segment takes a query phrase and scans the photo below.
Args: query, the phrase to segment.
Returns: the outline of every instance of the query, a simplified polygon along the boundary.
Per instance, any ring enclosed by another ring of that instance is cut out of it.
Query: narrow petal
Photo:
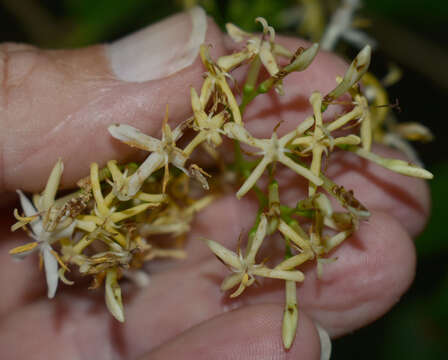
[[[224,125],[224,130],[227,136],[252,146],[256,147],[257,145],[256,139],[254,139],[250,133],[241,125],[231,122],[228,123]]]
[[[385,158],[371,152],[369,152],[362,148],[356,148],[353,152],[360,156],[373,162],[379,165],[401,174],[414,177],[426,179],[433,179],[433,174],[428,171],[413,164],[402,160],[396,159]]]
[[[206,123],[208,122],[208,118],[204,110],[204,107],[194,87],[191,87],[190,91],[191,97],[191,103],[195,118],[197,124],[200,128],[205,127]]]
[[[59,159],[53,168],[51,173],[48,179],[45,189],[42,194],[42,196],[39,201],[41,209],[38,210],[49,210],[50,206],[54,204],[56,194],[58,190],[61,176],[64,168],[63,163],[61,159]]]
[[[279,156],[278,160],[286,166],[293,170],[300,175],[304,177],[313,183],[318,186],[322,185],[323,181],[317,176],[314,174],[308,169],[298,164],[292,160],[288,157],[282,154],[283,155]]]
[[[305,262],[313,258],[313,255],[311,251],[307,251],[291,257],[285,260],[276,266],[275,269],[280,270],[290,270],[295,268],[301,265]]]
[[[30,217],[37,214],[37,211],[29,199],[25,196],[21,190],[17,190],[16,192],[18,193],[20,200],[21,206],[26,217]],[[41,220],[38,217],[37,219],[29,223],[30,226],[33,232],[36,236],[42,232],[43,228]]]
[[[143,150],[152,152],[157,150],[160,143],[160,140],[154,138],[141,132],[141,131],[129,125],[123,124],[113,124],[108,127],[109,133],[115,138],[123,142],[132,147],[135,147]]]
[[[284,135],[279,141],[281,145],[285,146],[291,142],[293,139],[294,141],[293,142],[294,146],[296,142],[295,140],[299,140],[298,143],[300,143],[300,139],[304,137],[307,138],[310,136],[303,136],[304,133],[311,128],[314,124],[314,119],[312,116],[308,116],[296,129]],[[300,138],[296,139],[298,136],[302,136]]]
[[[231,54],[232,55],[221,56],[217,61],[218,66],[224,71],[227,72],[231,70],[235,67],[238,66],[248,59],[252,55],[246,50],[244,50],[239,52]]]
[[[244,31],[235,25],[231,23],[228,23],[225,25],[227,32],[232,39],[232,40],[236,42],[240,42],[244,40],[246,38],[253,36],[253,35]]]
[[[24,194],[21,190],[16,190],[16,191],[19,196],[20,201],[22,209],[23,210],[26,217],[30,217],[36,215],[37,211],[32,203]]]
[[[155,203],[161,203],[167,200],[167,195],[165,194],[152,194],[140,192],[138,192],[135,198],[146,202]]]
[[[155,171],[162,167],[164,162],[164,157],[157,152],[155,152],[150,155],[147,158],[140,166],[134,174],[129,178],[128,189],[126,189],[125,194],[117,195],[117,196],[121,201],[120,196],[128,199],[137,193],[140,189],[145,180]]]
[[[92,191],[95,201],[98,210],[103,217],[105,217],[109,214],[109,210],[105,204],[100,184],[98,164],[96,163],[92,163],[90,167],[90,182],[92,187]]]
[[[279,69],[275,59],[272,53],[270,48],[270,44],[267,42],[263,42],[262,44],[260,54],[259,52],[260,59],[267,70],[271,76],[273,76],[278,73]]]
[[[246,261],[248,266],[252,266],[255,262],[255,258],[258,251],[266,235],[267,227],[267,219],[266,217],[263,213],[260,218],[260,221],[258,226],[250,248],[248,253],[246,256]]]
[[[310,249],[310,246],[307,239],[302,238],[298,233],[282,220],[281,220],[279,224],[278,229],[281,233],[291,241],[296,244],[299,248],[305,251]]]
[[[279,44],[275,43],[274,42],[273,48],[273,52],[275,55],[284,57],[290,59],[293,55],[293,54],[290,50]]]
[[[226,291],[234,287],[239,283],[241,282],[243,273],[233,273],[226,277],[221,284],[221,289],[222,291]]]
[[[241,269],[241,263],[239,257],[233,252],[229,250],[220,244],[214,241],[206,239],[203,239],[203,240],[216,256],[226,264],[230,266],[235,269]]]
[[[144,211],[150,207],[158,206],[158,204],[144,203],[128,209],[124,210],[120,212],[116,212],[111,215],[110,218],[112,222],[117,223],[123,220],[136,215]]]
[[[326,126],[326,131],[331,132],[335,130],[340,128],[345,125],[349,122],[357,118],[362,115],[362,110],[360,106],[355,106],[350,112],[346,113],[333,121],[327,125]]]
[[[237,198],[239,199],[245,195],[256,183],[257,181],[262,175],[266,168],[269,164],[271,161],[268,157],[264,156],[262,160],[252,172],[251,174],[240,188],[236,194]]]
[[[330,337],[327,331],[321,326],[317,323],[315,323],[315,325],[317,329],[320,340],[321,348],[321,353],[320,360],[328,360],[331,358],[332,346]]]
[[[217,83],[227,100],[227,104],[232,114],[234,122],[237,124],[242,124],[242,119],[241,114],[238,103],[235,98],[235,97],[226,80],[224,76],[222,74],[217,81]]]
[[[58,270],[58,263],[56,258],[51,252],[51,246],[47,243],[41,243],[41,250],[44,264],[46,279],[48,290],[47,294],[48,298],[53,298],[55,295],[57,289],[59,277]]]
[[[253,268],[251,271],[252,274],[264,277],[279,279],[295,281],[296,282],[302,282],[305,278],[303,273],[302,272],[297,270],[295,271],[287,271],[274,269],[270,269],[265,267],[260,267],[262,268]]]
[[[348,230],[346,231],[342,231],[325,241],[325,252],[327,252],[327,253],[333,249],[338,246],[345,240],[349,237],[350,237],[353,232],[354,231]]]
[[[69,225],[62,229],[57,229],[57,232],[53,232],[54,236],[54,238],[52,234],[53,239],[57,239],[56,240],[64,238],[71,238],[73,234],[73,232],[76,226],[76,220],[73,220]]]
[[[356,145],[360,144],[361,140],[358,136],[352,134],[347,136],[341,137],[337,137],[339,138],[334,139],[334,144],[337,145]]]
[[[117,281],[117,270],[115,268],[107,270],[105,289],[105,300],[107,308],[114,317],[116,319],[121,322],[125,321],[124,314],[121,293],[121,289]]]

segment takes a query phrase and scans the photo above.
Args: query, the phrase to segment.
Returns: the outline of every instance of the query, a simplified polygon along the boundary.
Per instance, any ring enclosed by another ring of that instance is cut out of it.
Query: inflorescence
[[[353,192],[338,185],[326,176],[324,163],[330,161],[329,155],[336,151],[348,151],[398,173],[426,179],[432,178],[432,174],[418,166],[403,160],[384,158],[372,152],[372,142],[403,138],[398,133],[384,130],[384,109],[373,106],[387,99],[380,83],[367,72],[371,57],[371,46],[365,46],[353,61],[343,77],[336,79],[335,88],[326,95],[314,91],[308,99],[314,114],[304,119],[298,119],[294,129],[280,138],[274,129],[270,138],[255,138],[244,123],[244,110],[253,99],[273,90],[280,94],[284,92],[282,80],[293,72],[306,71],[320,49],[318,43],[292,52],[276,42],[274,29],[262,18],[256,18],[263,27],[263,34],[248,34],[231,23],[226,26],[231,38],[241,45],[241,50],[212,60],[207,44],[200,47],[200,56],[206,70],[201,90],[191,89],[192,116],[172,129],[168,122],[168,110],[163,122],[161,139],[154,138],[129,125],[116,123],[108,128],[115,139],[147,152],[147,158],[141,163],[118,164],[112,159],[102,169],[94,162],[90,167],[90,175],[78,182],[79,190],[57,197],[63,169],[62,159],[57,161],[42,192],[28,197],[18,190],[23,211],[13,210],[16,221],[11,230],[24,229],[33,241],[9,251],[15,257],[23,257],[33,252],[38,252],[45,271],[49,299],[55,296],[59,281],[72,286],[69,274],[75,269],[82,275],[92,277],[91,288],[105,287],[105,302],[111,314],[119,321],[125,320],[119,280],[123,277],[134,279],[145,263],[155,258],[185,258],[182,241],[195,215],[212,202],[222,190],[223,179],[235,179],[239,186],[235,196],[241,198],[251,191],[256,193],[260,204],[245,246],[234,251],[210,239],[202,239],[210,249],[231,271],[221,284],[222,291],[232,290],[230,297],[237,297],[259,277],[278,279],[285,282],[286,302],[283,321],[283,340],[285,348],[289,348],[294,340],[298,319],[296,284],[305,281],[305,274],[299,270],[303,264],[313,261],[320,277],[323,264],[333,260],[327,255],[355,232],[360,222],[369,217],[369,211],[354,196]],[[287,168],[308,182],[307,197],[296,200],[297,206],[291,207],[281,203],[275,169],[278,165]],[[284,259],[271,267],[256,257],[264,241],[283,241],[285,249]],[[328,122],[323,122],[323,113],[342,97],[352,105],[342,114]],[[231,75],[232,70],[243,65],[248,66],[248,75],[239,100]],[[207,171],[191,161],[191,157],[198,149],[214,159],[216,166],[207,166]],[[398,128],[408,137],[420,138],[429,133],[421,126],[401,124]],[[236,149],[233,161],[225,163],[218,151],[226,138]],[[178,241],[160,241],[161,237],[172,234]],[[342,206],[338,212],[332,208],[331,197]],[[258,180],[263,177],[269,181],[265,191]],[[263,80],[260,70],[263,65],[269,75]],[[242,151],[241,145],[253,152]]]

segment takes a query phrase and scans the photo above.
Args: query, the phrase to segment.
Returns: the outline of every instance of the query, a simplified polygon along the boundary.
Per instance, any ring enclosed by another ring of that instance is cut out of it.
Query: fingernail
[[[195,7],[187,12],[175,15],[130,35],[106,46],[106,53],[112,70],[118,79],[131,82],[142,82],[162,78],[179,71],[192,64],[198,55],[200,46],[204,42],[207,28],[207,20],[204,10],[199,7]]]

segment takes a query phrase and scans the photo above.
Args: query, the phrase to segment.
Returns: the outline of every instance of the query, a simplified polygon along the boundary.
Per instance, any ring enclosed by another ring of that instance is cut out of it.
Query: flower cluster
[[[150,153],[142,163],[119,164],[112,159],[102,168],[94,162],[90,167],[90,176],[79,181],[77,191],[58,197],[59,185],[64,165],[60,159],[54,167],[43,192],[32,196],[32,201],[19,191],[23,214],[15,210],[14,215],[18,221],[11,230],[23,228],[34,241],[10,250],[12,256],[21,257],[38,250],[44,266],[49,297],[54,298],[59,281],[72,285],[68,273],[75,269],[80,275],[93,277],[91,288],[99,288],[104,282],[106,306],[119,322],[125,319],[119,281],[122,277],[136,278],[134,272],[143,271],[144,263],[158,257],[182,258],[186,256],[181,247],[182,241],[165,241],[167,233],[181,240],[189,231],[194,216],[213,201],[225,179],[238,179],[237,199],[252,191],[256,192],[260,203],[259,210],[254,216],[254,226],[248,235],[244,251],[240,246],[235,252],[210,239],[202,239],[210,249],[232,271],[221,284],[222,291],[233,290],[230,297],[237,297],[259,277],[279,279],[285,282],[286,302],[283,323],[283,338],[285,349],[291,346],[296,333],[298,317],[296,284],[305,281],[305,274],[298,269],[306,262],[315,261],[319,277],[325,263],[335,260],[327,256],[332,250],[350,237],[360,222],[369,217],[369,212],[354,196],[353,192],[337,185],[326,176],[323,165],[333,151],[348,151],[398,173],[428,179],[433,175],[419,166],[397,159],[384,158],[372,152],[372,141],[386,138],[386,133],[383,128],[384,114],[371,107],[383,91],[371,79],[370,98],[357,86],[367,71],[371,56],[371,47],[365,46],[353,61],[344,75],[336,80],[334,89],[325,95],[315,91],[308,97],[312,115],[304,119],[298,119],[293,130],[279,138],[275,129],[269,138],[257,138],[248,130],[244,121],[244,110],[256,97],[273,90],[283,94],[282,80],[292,72],[305,71],[319,51],[319,44],[291,51],[276,43],[274,30],[263,18],[257,18],[263,27],[262,35],[251,35],[231,24],[227,26],[230,37],[242,46],[240,50],[213,60],[206,45],[201,46],[200,55],[206,71],[201,89],[190,88],[192,116],[172,129],[168,122],[168,109],[162,124],[161,139],[154,138],[127,124],[114,124],[109,127],[109,133],[117,140]],[[277,165],[289,169],[308,183],[307,197],[297,200],[294,208],[281,203],[276,169]],[[263,243],[282,240],[286,254],[280,262],[271,266],[256,258]],[[323,113],[343,96],[353,106],[327,123],[323,121]],[[249,67],[240,100],[234,95],[238,93],[231,80],[231,70],[241,66]],[[199,147],[216,160],[216,167],[209,166],[206,171],[192,161],[192,156]],[[236,150],[233,162],[224,165],[218,151],[225,139],[233,143]],[[250,148],[255,161],[247,161],[240,145]],[[329,197],[334,198],[345,210],[335,211]],[[268,76],[262,80],[261,65],[266,68]],[[261,178],[268,179],[268,187],[263,189]],[[287,60],[283,67],[279,57]],[[414,133],[423,130],[415,126]]]

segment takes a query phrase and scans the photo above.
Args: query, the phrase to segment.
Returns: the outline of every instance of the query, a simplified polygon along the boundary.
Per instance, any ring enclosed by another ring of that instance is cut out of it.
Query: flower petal
[[[160,143],[160,140],[154,138],[141,132],[141,131],[129,125],[123,124],[114,124],[108,127],[109,133],[115,138],[129,145],[129,146],[138,148],[143,150],[152,152],[157,150]]]
[[[244,40],[245,38],[249,38],[253,36],[253,35],[244,31],[235,25],[231,23],[228,23],[225,25],[227,32],[232,39],[232,40],[236,42],[240,42]]]
[[[331,357],[332,346],[330,337],[327,331],[321,326],[319,324],[315,322],[315,325],[317,329],[320,340],[321,348],[321,353],[320,360],[329,360]]]
[[[43,257],[46,279],[48,290],[47,294],[48,298],[53,298],[55,295],[57,289],[59,277],[58,270],[58,263],[56,258],[51,252],[52,248],[48,243],[44,242],[41,245],[41,250]]]
[[[241,269],[241,263],[239,257],[233,252],[229,250],[220,244],[212,240],[204,239],[202,239],[215,255],[226,264],[230,266],[235,269]]]
[[[116,319],[121,322],[124,322],[124,316],[122,300],[121,295],[121,289],[117,281],[117,270],[115,268],[107,270],[105,289],[105,300],[107,308],[114,317]]]
[[[346,72],[342,81],[339,85],[326,96],[326,99],[330,101],[338,98],[350,89],[354,84],[358,82],[361,78],[367,71],[370,64],[371,56],[371,47],[367,44],[358,54],[351,64]]]
[[[30,200],[27,198],[21,190],[16,190],[19,196],[21,205],[22,208],[26,217],[29,217],[37,214],[37,211]],[[36,220],[29,223],[30,226],[33,232],[36,236],[40,234],[43,230],[42,223],[40,219],[36,219]]]
[[[255,262],[255,257],[266,235],[267,229],[267,220],[266,215],[262,214],[254,237],[250,247],[246,256],[246,262],[248,266],[252,266]]]
[[[45,189],[42,194],[40,198],[39,203],[40,211],[45,211],[49,209],[54,203],[56,194],[58,190],[60,181],[64,167],[61,159],[59,159],[55,165],[52,170],[47,182]]]

